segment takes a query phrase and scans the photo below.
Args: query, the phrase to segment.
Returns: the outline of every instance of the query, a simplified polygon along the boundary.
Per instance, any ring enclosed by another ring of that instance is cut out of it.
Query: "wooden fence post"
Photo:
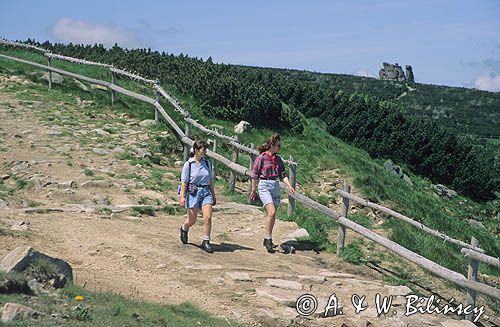
[[[113,90],[111,90],[111,104],[113,107],[116,100],[116,92]],[[116,83],[116,73],[112,71],[112,80],[111,82],[114,86]]]
[[[346,228],[344,225],[340,225],[338,235],[337,249],[336,252],[337,256],[340,256],[342,251],[344,247],[346,232]],[[345,197],[343,197],[343,204],[341,212],[341,216],[347,218],[348,214],[349,206],[349,198]],[[344,182],[343,191],[350,193],[350,187],[346,179]]]
[[[160,120],[160,114],[157,108],[155,108],[155,123],[158,124],[159,124]],[[156,100],[159,104],[160,103],[161,95],[159,91],[156,91]],[[157,84],[158,86],[160,85],[158,84]]]
[[[218,173],[217,166],[217,160],[213,160],[212,167],[212,174],[214,181]],[[216,136],[214,136],[213,143],[213,150],[211,150],[215,153],[217,153],[218,149],[218,140]],[[217,132],[217,129],[215,129],[215,132]]]
[[[250,196],[252,188],[252,180],[253,178],[249,176],[248,179],[248,190],[247,199],[249,204],[251,204]],[[251,153],[249,155],[250,162],[249,165],[249,169],[250,173],[253,169],[253,166],[255,158],[255,155]],[[251,149],[255,149],[255,146],[252,142],[250,146]]]
[[[190,149],[188,145],[186,144],[184,144],[184,162],[186,162],[187,161],[189,157]],[[186,137],[190,138],[190,127],[189,123],[185,121],[185,133]]]
[[[231,192],[233,192],[235,188],[236,180],[236,173],[232,170],[231,169],[230,176],[230,183],[229,188]],[[239,149],[235,147],[233,147],[232,160],[232,162],[237,163],[239,156]],[[239,143],[238,139],[237,137],[235,143]]]
[[[290,164],[289,167],[289,180],[291,184],[294,189],[296,188],[296,164]],[[296,202],[294,198],[290,196],[288,196],[288,216],[290,216],[294,214],[296,206]],[[293,163],[293,159],[290,155],[290,161],[292,161]]]
[[[48,87],[50,91],[52,87],[52,72],[49,68],[48,73]],[[52,59],[51,57],[47,57],[48,61],[48,67],[51,67],[51,63]]]
[[[478,261],[469,257],[467,258],[468,264],[468,276],[467,276],[469,281],[477,281],[478,269]],[[476,296],[476,292],[474,290],[468,289],[467,290],[467,306],[470,305],[473,307],[475,307]],[[475,237],[471,237],[471,245],[474,247],[479,247],[479,242]],[[467,315],[466,314],[465,319],[471,321],[474,319],[474,315],[475,314],[471,313]]]

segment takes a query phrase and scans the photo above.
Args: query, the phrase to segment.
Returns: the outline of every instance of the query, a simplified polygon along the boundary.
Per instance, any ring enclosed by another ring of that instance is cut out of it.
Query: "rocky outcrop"
[[[72,282],[73,280],[72,269],[70,265],[66,262],[58,258],[54,258],[34,250],[30,247],[18,247],[12,251],[4,257],[0,263],[0,271],[8,272],[22,272],[26,270],[30,264],[34,263],[37,259],[42,259],[47,261],[55,266],[60,274],[64,275],[66,279]]]
[[[414,80],[414,75],[412,70],[412,66],[411,65],[407,65],[405,66],[406,70],[406,78],[408,82],[412,82],[413,84]]]
[[[398,63],[391,64],[384,62],[382,67],[379,72],[379,78],[382,80],[406,81],[414,83],[414,76],[411,64],[405,66],[406,72],[406,76],[402,68]]]
[[[406,77],[403,71],[401,66],[397,63],[393,65],[385,62],[383,64],[383,68],[380,69],[379,74],[379,78],[382,80],[388,80],[405,81]]]
[[[248,122],[244,121],[240,121],[240,123],[234,127],[234,132],[238,134],[241,134],[250,130],[251,128],[251,124]]]

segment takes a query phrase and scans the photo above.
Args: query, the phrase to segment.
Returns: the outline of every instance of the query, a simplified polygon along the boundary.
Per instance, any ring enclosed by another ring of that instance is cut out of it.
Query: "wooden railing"
[[[281,187],[289,196],[289,215],[293,214],[296,201],[312,209],[320,212],[332,218],[340,224],[337,246],[337,254],[341,255],[345,239],[347,228],[380,245],[440,277],[467,289],[467,298],[468,304],[475,305],[475,291],[500,300],[500,290],[487,284],[477,282],[477,260],[499,267],[500,263],[499,259],[485,255],[478,242],[474,238],[470,244],[452,238],[438,231],[432,229],[412,219],[383,206],[368,201],[350,193],[350,186],[344,181],[344,190],[336,190],[343,198],[342,212],[338,213],[298,192],[291,194],[286,186],[281,182]],[[216,170],[216,162],[220,162],[230,169],[231,173],[247,176],[249,183],[254,176],[251,169],[254,158],[258,154],[253,145],[247,147],[239,143],[237,137],[229,137],[215,130],[209,129],[192,119],[187,111],[170,95],[160,86],[157,80],[151,80],[108,66],[115,73],[123,73],[127,76],[146,83],[151,83],[157,95],[155,99],[131,91],[115,85],[115,81],[107,82],[51,67],[50,62],[48,66],[1,54],[0,57],[34,66],[51,72],[55,72],[89,82],[105,86],[111,90],[151,104],[155,107],[155,118],[158,122],[161,116],[168,124],[184,147],[188,149],[195,143],[189,136],[191,126],[198,128],[205,133],[226,141],[233,147],[233,154],[231,160],[217,153],[218,143],[215,138],[212,150],[207,150],[207,156],[215,159],[214,166]],[[363,205],[386,213],[410,224],[429,234],[462,247],[461,253],[468,257],[469,263],[469,273],[467,278],[461,274],[444,267],[418,254],[413,252],[394,242],[348,219],[349,204],[351,200]],[[175,109],[183,115],[185,124],[184,132],[168,114],[159,102],[161,96],[165,98]],[[250,157],[250,167],[244,167],[237,163],[240,152],[246,152]],[[291,159],[286,161],[290,166],[290,178],[294,187],[296,182],[296,163]],[[68,61],[70,57],[50,54],[47,58],[55,58]],[[71,61],[83,64],[92,64],[71,57]],[[0,40],[0,44],[14,45],[13,43]],[[469,315],[466,319],[473,319]],[[34,46],[25,46],[32,49]]]

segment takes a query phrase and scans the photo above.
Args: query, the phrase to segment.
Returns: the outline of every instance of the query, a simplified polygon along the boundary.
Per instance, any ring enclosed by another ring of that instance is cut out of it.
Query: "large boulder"
[[[64,275],[67,281],[73,281],[72,269],[70,265],[66,262],[60,259],[49,256],[37,251],[30,247],[18,247],[12,251],[4,257],[0,263],[0,271],[8,272],[22,272],[26,270],[31,264],[40,259],[45,260],[54,265],[57,269],[58,273]]]
[[[248,122],[244,121],[240,121],[240,123],[234,127],[234,132],[238,134],[241,134],[250,130],[251,128],[251,124]]]
[[[383,68],[380,69],[379,74],[379,78],[382,80],[388,80],[403,81],[407,80],[401,66],[397,63],[393,65],[385,62],[383,64]]]
[[[412,185],[411,179],[405,174],[404,174],[402,169],[400,166],[396,165],[391,161],[393,160],[387,160],[384,164],[384,168],[392,174],[404,180],[408,185]]]
[[[26,319],[36,319],[41,317],[45,315],[29,307],[16,303],[5,303],[2,310],[2,322],[9,322],[17,320]]]
[[[412,82],[413,84],[414,80],[414,75],[412,70],[412,66],[411,65],[407,65],[405,66],[406,70],[406,77],[408,82]]]
[[[431,186],[435,193],[440,197],[448,199],[452,199],[453,197],[457,196],[457,192],[453,190],[448,188],[445,186],[441,184],[439,184],[433,185],[435,184],[431,185]]]

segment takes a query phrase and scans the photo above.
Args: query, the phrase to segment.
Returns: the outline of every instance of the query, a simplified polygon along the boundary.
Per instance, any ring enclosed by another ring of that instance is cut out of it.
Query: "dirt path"
[[[139,148],[147,151],[147,143],[156,133],[122,115],[107,113],[96,114],[93,122],[81,113],[90,104],[79,101],[50,103],[32,93],[34,100],[22,100],[22,96],[8,92],[7,85],[12,82],[3,77],[0,81],[0,176],[5,176],[4,187],[17,188],[4,208],[0,205],[0,227],[7,231],[14,224],[24,221],[29,223],[30,230],[24,233],[0,237],[0,258],[19,245],[28,245],[47,254],[64,259],[72,265],[76,283],[97,290],[108,290],[132,297],[170,304],[189,301],[212,313],[250,325],[259,325],[264,322],[277,325],[297,324],[339,326],[365,326],[367,320],[375,326],[408,326],[440,325],[447,317],[435,315],[416,315],[404,317],[403,303],[407,288],[384,285],[376,272],[365,266],[354,266],[339,260],[332,254],[301,250],[292,255],[278,253],[268,255],[261,243],[264,229],[263,215],[259,208],[233,203],[222,196],[214,214],[213,233],[214,255],[206,254],[197,247],[201,237],[201,222],[190,231],[190,245],[180,244],[178,230],[184,216],[159,213],[154,217],[144,215],[134,216],[131,211],[110,214],[107,210],[83,212],[72,204],[132,204],[151,203],[167,205],[175,201],[174,187],[164,192],[144,188],[153,178],[151,170],[131,165],[130,161],[118,159],[122,153]],[[334,291],[344,308],[344,315],[329,318],[308,320],[298,317],[292,301],[307,292],[316,295],[320,301],[318,313]],[[377,317],[373,307],[375,293],[386,295],[400,295],[395,299],[399,314]],[[367,295],[370,308],[359,315],[352,313],[351,294]],[[274,239],[283,239],[298,228],[296,223],[277,221]],[[180,167],[157,166],[164,173],[159,182],[175,184]],[[72,212],[20,213],[20,209],[33,206],[44,207],[72,208]],[[99,119],[114,120],[119,123],[99,125]],[[269,286],[276,283],[270,279],[288,280],[288,284]],[[20,180],[27,181],[28,185],[20,189]]]

